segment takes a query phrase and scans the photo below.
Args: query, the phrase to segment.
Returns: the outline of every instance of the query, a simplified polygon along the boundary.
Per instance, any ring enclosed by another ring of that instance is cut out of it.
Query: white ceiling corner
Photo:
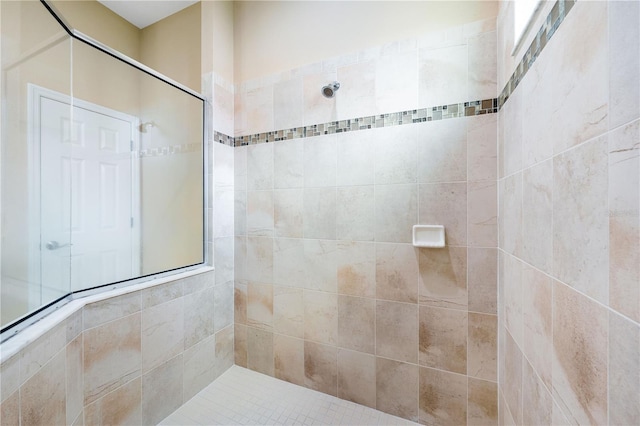
[[[140,29],[144,28],[165,18],[177,12],[198,2],[198,0],[97,0],[102,4],[126,20]]]

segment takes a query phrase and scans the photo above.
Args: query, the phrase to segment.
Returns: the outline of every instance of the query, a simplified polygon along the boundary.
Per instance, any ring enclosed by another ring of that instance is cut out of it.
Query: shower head
[[[321,91],[324,97],[328,98],[332,98],[335,96],[335,92],[340,89],[340,83],[336,81],[335,81],[331,84],[327,85],[323,87]]]

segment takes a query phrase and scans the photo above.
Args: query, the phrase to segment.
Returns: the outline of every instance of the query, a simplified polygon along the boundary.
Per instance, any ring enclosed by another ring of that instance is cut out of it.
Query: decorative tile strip
[[[575,4],[576,0],[557,0],[545,20],[540,29],[528,48],[499,96],[499,100],[498,104],[500,109],[504,105],[538,57],[556,32],[558,28]]]
[[[385,127],[462,117],[495,113],[498,111],[498,98],[467,102],[384,114],[361,117],[312,125],[243,136],[233,138],[215,131],[215,141],[233,146],[243,146],[274,142],[308,137]],[[234,145],[223,141],[235,141]],[[219,139],[218,135],[224,137]]]
[[[214,131],[214,141],[228,146],[234,147],[235,145],[235,138],[222,133],[217,131]]]
[[[138,155],[140,158],[151,157],[157,157],[164,156],[181,154],[186,153],[197,152],[202,150],[202,144],[196,143],[190,144],[176,145],[147,149],[138,151]]]

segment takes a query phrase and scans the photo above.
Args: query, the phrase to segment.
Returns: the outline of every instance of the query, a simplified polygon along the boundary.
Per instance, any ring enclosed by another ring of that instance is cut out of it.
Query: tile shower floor
[[[283,381],[237,366],[233,366],[216,380],[160,423],[162,425],[415,425],[415,423],[357,404]]]

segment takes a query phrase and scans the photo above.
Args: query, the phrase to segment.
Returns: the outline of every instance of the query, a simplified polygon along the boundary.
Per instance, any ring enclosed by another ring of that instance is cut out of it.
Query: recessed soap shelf
[[[440,248],[445,247],[445,239],[444,226],[440,225],[413,225],[413,246],[417,247]]]

